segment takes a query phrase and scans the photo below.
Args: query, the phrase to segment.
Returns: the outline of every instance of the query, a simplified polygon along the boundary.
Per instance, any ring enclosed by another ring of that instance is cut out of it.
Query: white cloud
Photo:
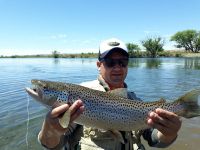
[[[152,34],[155,35],[153,34],[158,34],[159,32],[160,31],[152,30],[144,30],[143,32],[148,35]]]
[[[65,34],[59,34],[55,35],[51,35],[50,38],[53,39],[66,39],[67,37],[67,35]]]

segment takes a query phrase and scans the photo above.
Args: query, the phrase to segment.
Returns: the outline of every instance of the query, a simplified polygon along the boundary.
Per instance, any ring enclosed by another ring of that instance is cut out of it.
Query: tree
[[[151,57],[155,57],[159,54],[157,53],[160,52],[164,51],[163,47],[164,45],[164,40],[160,37],[155,37],[153,38],[148,38],[145,40],[141,41],[142,45],[146,48],[146,52],[147,51],[150,53]]]
[[[55,50],[55,51],[52,52],[53,57],[55,58],[59,58],[59,52]]]
[[[183,30],[185,31],[180,31],[173,35],[170,40],[173,41],[175,41],[177,43],[176,47],[179,48],[183,48],[187,51],[195,52],[199,52],[200,50],[200,32],[199,32],[195,30]]]
[[[136,57],[136,54],[141,50],[139,46],[136,44],[131,43],[127,43],[126,45],[128,50],[129,56],[130,57]]]

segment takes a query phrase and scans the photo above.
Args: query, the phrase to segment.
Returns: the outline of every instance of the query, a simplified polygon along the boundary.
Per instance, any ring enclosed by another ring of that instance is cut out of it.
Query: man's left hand
[[[177,137],[178,133],[178,132],[181,127],[182,122],[179,116],[172,112],[167,111],[160,108],[157,108],[154,112],[150,112],[147,120],[147,124],[152,127],[156,128],[158,130],[158,134],[157,135],[159,140],[164,143],[170,143]]]

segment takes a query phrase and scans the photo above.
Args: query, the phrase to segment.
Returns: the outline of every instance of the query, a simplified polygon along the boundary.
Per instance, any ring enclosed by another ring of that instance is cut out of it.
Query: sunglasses
[[[114,59],[108,58],[104,58],[100,60],[103,61],[104,61],[107,67],[111,68],[117,65],[118,65],[124,68],[127,67],[129,59],[128,58]]]

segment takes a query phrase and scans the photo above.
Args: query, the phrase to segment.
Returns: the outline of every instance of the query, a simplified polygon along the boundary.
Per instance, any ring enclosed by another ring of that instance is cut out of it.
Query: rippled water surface
[[[30,80],[34,78],[75,83],[96,79],[98,72],[96,66],[96,59],[61,59],[39,58],[27,58],[21,59],[15,58],[17,59],[0,59],[0,104],[0,149],[3,150],[17,149],[21,150],[29,149],[38,150],[42,149],[37,142],[37,134],[41,127],[42,122],[47,111],[47,109],[43,106],[29,98],[24,89],[25,87],[30,86]],[[132,59],[129,64],[129,72],[126,81],[130,90],[135,91],[139,97],[145,100],[157,100],[161,97],[172,100],[192,89],[196,88],[200,88],[200,59],[196,58],[159,58],[157,59]],[[200,141],[200,118],[194,118],[189,120],[183,119],[183,126],[179,134],[177,141],[167,149],[180,149],[187,150],[191,149],[195,150]]]

